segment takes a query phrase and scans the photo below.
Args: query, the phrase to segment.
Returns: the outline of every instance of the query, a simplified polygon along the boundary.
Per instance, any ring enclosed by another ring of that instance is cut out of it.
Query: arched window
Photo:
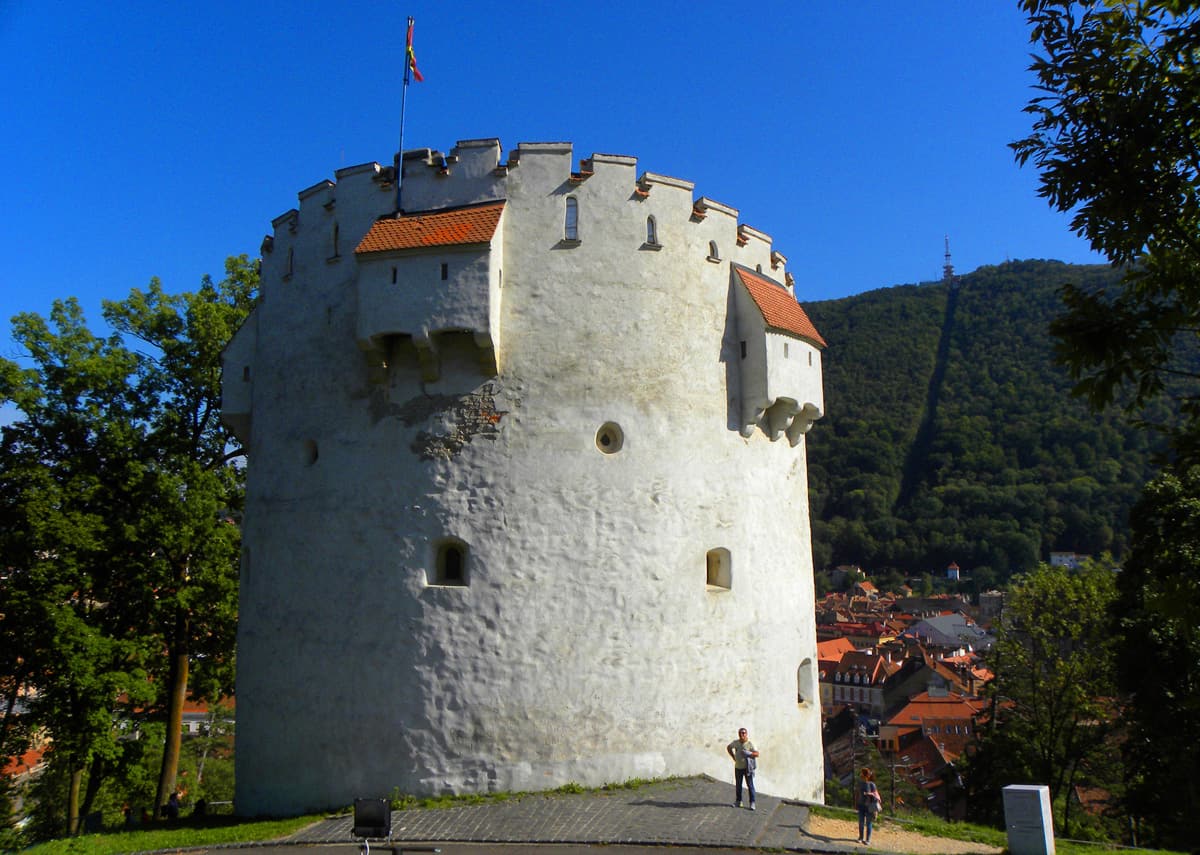
[[[448,539],[438,543],[436,547],[434,584],[452,586],[465,586],[468,581],[467,565],[468,551],[465,543],[456,539]]]
[[[709,253],[708,258],[711,260],[720,260],[719,251],[715,241],[709,241]]]
[[[812,660],[805,658],[797,669],[797,704],[804,704],[813,699],[813,685],[814,681],[813,666]]]
[[[656,223],[654,216],[648,216],[646,223],[646,243],[650,245],[657,245],[658,243]]]
[[[578,222],[578,200],[574,197],[567,197],[566,202],[564,228],[564,239],[573,241],[579,239]]]

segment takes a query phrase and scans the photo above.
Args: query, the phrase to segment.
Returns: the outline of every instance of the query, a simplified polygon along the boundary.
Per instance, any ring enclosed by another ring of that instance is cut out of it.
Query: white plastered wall
[[[696,219],[687,182],[661,182],[639,196],[633,158],[595,155],[590,177],[571,181],[572,151],[562,144],[524,146],[504,181],[503,288],[489,289],[504,358],[499,376],[483,376],[470,346],[443,351],[439,379],[423,382],[417,362],[395,359],[375,383],[356,341],[355,261],[306,265],[286,282],[266,281],[259,314],[239,649],[238,811],[282,813],[346,804],[358,795],[536,789],[682,774],[730,775],[723,747],[744,724],[763,752],[758,786],[769,794],[820,800],[822,788],[819,705],[797,703],[799,668],[816,657],[805,446],[736,431],[737,328],[731,324],[729,262],[769,264],[769,243],[736,243],[736,212],[721,206]],[[467,545],[468,585],[431,586],[437,543],[450,537]],[[705,583],[705,554],[715,547],[731,552],[732,589],[710,592]],[[578,244],[561,241],[565,198],[571,194],[581,206]],[[614,423],[624,435],[620,452],[602,453],[596,432]],[[644,249],[646,216],[656,218],[661,249]],[[429,183],[453,203],[453,175]],[[306,232],[304,198],[296,241],[320,237]],[[709,240],[719,242],[721,262],[706,261]],[[482,177],[466,183],[474,202]]]

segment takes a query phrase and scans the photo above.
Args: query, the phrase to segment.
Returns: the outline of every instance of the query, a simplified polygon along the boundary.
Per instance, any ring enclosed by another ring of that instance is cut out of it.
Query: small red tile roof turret
[[[825,341],[816,329],[806,313],[788,290],[758,273],[736,266],[734,269],[761,312],[767,326],[772,329],[792,333],[820,347],[827,346]]]
[[[482,244],[490,242],[495,233],[505,203],[500,201],[463,208],[406,215],[395,218],[388,218],[377,220],[355,249],[355,254],[361,254],[454,245]]]

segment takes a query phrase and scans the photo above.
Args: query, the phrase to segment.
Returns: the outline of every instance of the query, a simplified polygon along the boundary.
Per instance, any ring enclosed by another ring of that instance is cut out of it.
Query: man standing
[[[743,778],[745,781],[749,798],[749,810],[756,810],[756,795],[754,781],[754,776],[759,752],[748,738],[747,728],[740,728],[738,732],[738,738],[727,745],[727,752],[734,761],[735,765],[735,807],[742,808],[742,796]]]

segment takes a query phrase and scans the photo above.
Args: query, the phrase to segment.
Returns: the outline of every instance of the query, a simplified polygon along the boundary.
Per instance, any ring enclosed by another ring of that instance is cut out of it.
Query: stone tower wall
[[[576,168],[568,144],[523,144],[502,164],[497,141],[461,142],[447,158],[429,150],[406,157],[402,200],[407,213],[504,199],[504,213],[491,244],[355,257],[354,248],[376,219],[395,210],[392,172],[376,165],[351,168],[301,194],[300,208],[279,218],[265,244],[261,304],[226,352],[226,418],[248,444],[249,468],[239,637],[237,809],[243,814],[292,812],[348,804],[355,796],[530,789],[687,774],[731,775],[724,746],[744,724],[763,753],[758,788],[777,795],[820,800],[822,772],[805,442],[745,421],[741,393],[748,364],[738,349],[752,325],[738,315],[733,262],[783,282],[782,262],[766,235],[738,224],[736,210],[693,195],[691,183],[638,171],[634,158],[597,154]],[[364,339],[363,281],[395,267],[400,288],[448,263],[447,290],[485,300],[471,329],[437,328],[427,308],[407,319],[403,305]],[[437,584],[446,545],[465,555],[465,584]],[[579,204],[578,240],[563,239],[566,198]],[[819,360],[805,381],[810,411],[820,412]],[[481,266],[490,285],[470,291],[466,272]],[[719,585],[706,583],[710,561],[724,562]],[[647,242],[647,217],[655,219],[657,244]],[[797,354],[820,348],[793,337]]]

